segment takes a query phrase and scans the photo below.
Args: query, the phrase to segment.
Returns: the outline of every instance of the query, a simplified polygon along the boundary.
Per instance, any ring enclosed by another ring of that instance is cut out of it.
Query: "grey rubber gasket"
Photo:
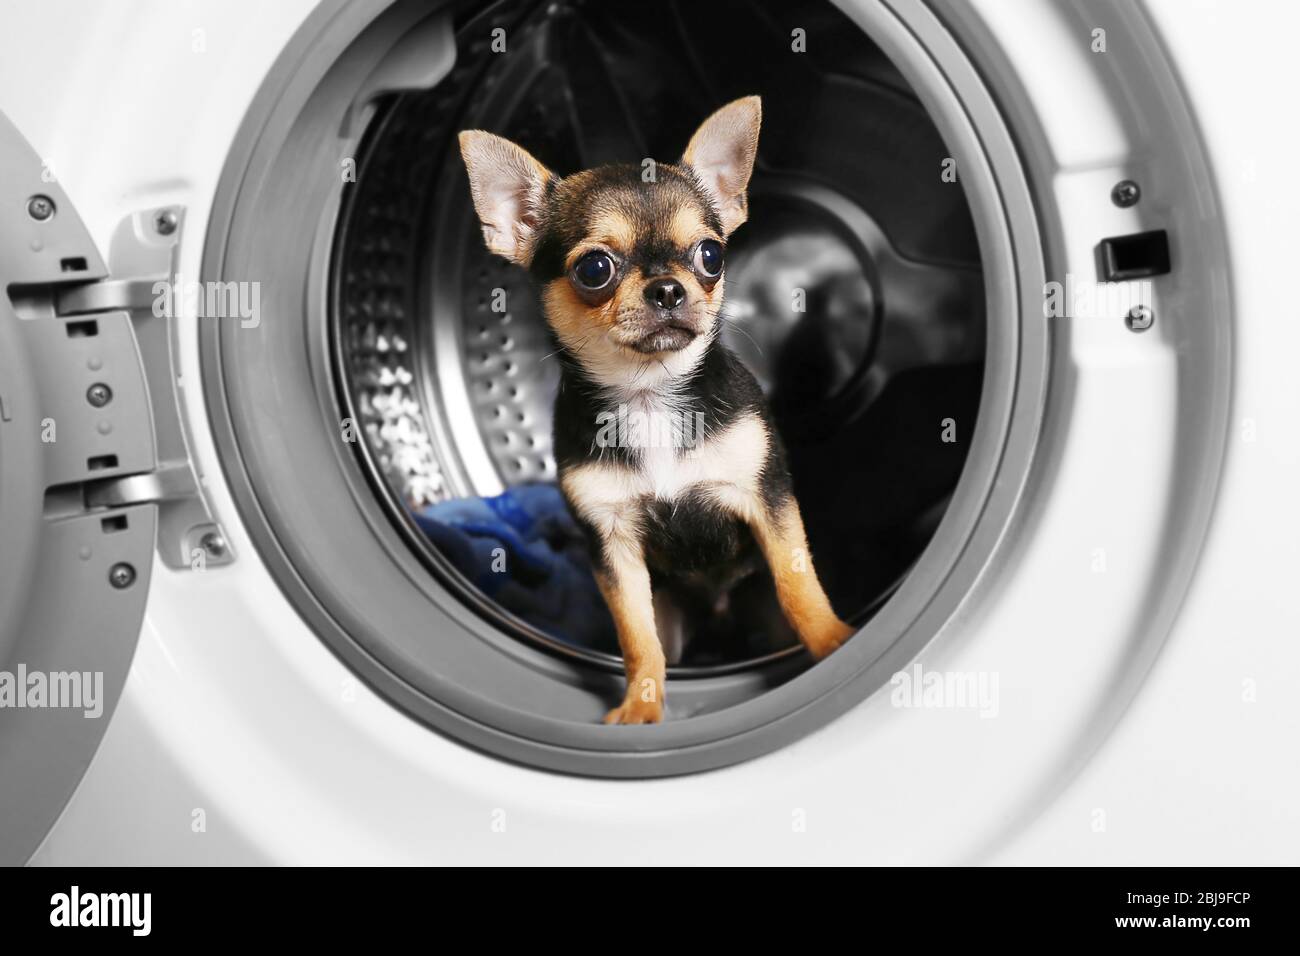
[[[765,753],[812,731],[860,701],[915,655],[955,613],[989,563],[1023,489],[1036,442],[1046,385],[1048,332],[1035,303],[1045,280],[1034,208],[1013,141],[994,103],[953,36],[924,4],[912,0],[839,4],[898,65],[937,124],[958,163],[976,225],[984,267],[989,319],[984,391],[967,466],[948,512],[910,577],[867,627],[829,660],[802,673],[755,671],[669,684],[669,721],[656,727],[604,727],[598,718],[619,693],[622,679],[545,654],[495,630],[425,571],[385,516],[338,430],[336,395],[324,336],[325,276],[320,266],[329,246],[337,200],[340,156],[319,120],[346,108],[358,77],[367,75],[410,27],[433,12],[434,4],[369,2],[327,3],[308,19],[273,69],[244,121],[220,181],[203,256],[205,280],[261,280],[263,321],[254,329],[210,321],[201,334],[204,385],[218,449],[246,525],[270,571],[302,615],[333,651],[386,698],[442,732],[498,756],[551,770],[614,777],[672,775],[722,766]]]

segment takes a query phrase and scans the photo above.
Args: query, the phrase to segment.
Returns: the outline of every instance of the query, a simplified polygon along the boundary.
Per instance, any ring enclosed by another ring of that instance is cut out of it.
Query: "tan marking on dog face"
[[[689,251],[702,239],[707,238],[722,239],[715,232],[707,227],[702,212],[698,206],[693,203],[684,203],[676,207],[667,224],[666,237],[676,246],[684,251]]]
[[[608,207],[600,210],[591,220],[585,241],[573,250],[567,263],[570,268],[580,255],[594,248],[604,247],[624,257],[631,253],[637,242],[637,225],[633,218],[617,207]]]
[[[563,345],[573,348],[586,341],[594,331],[604,335],[615,324],[617,315],[617,295],[605,302],[594,306],[583,300],[568,278],[564,276],[551,281],[542,290],[543,305],[548,320]]]

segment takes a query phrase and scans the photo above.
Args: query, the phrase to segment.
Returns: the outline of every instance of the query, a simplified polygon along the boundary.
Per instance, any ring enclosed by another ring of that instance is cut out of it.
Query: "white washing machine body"
[[[987,79],[1008,114],[1033,118],[1049,180],[1034,183],[1070,214],[1052,225],[1057,255],[1088,272],[1096,243],[1166,213],[1186,231],[1198,220],[1227,239],[1219,278],[1223,382],[1188,383],[1187,341],[1169,329],[1198,308],[1171,288],[1157,301],[1154,331],[1137,336],[1120,322],[1060,321],[1053,325],[1052,375],[1072,382],[1045,405],[1034,463],[990,562],[908,668],[994,680],[996,705],[983,708],[904,707],[896,687],[884,686],[826,726],[768,755],[717,770],[661,779],[616,780],[547,772],[495,758],[430,729],[376,693],[329,650],[280,590],[240,517],[211,428],[201,382],[199,320],[176,322],[177,385],[196,472],[234,560],[199,571],[154,559],[144,622],[121,696],[79,785],[31,858],[34,863],[963,863],[1295,863],[1300,853],[1300,769],[1294,759],[1300,712],[1284,681],[1300,667],[1300,614],[1288,598],[1299,530],[1293,493],[1300,469],[1291,427],[1300,414],[1292,357],[1300,352],[1295,306],[1275,293],[1291,271],[1300,192],[1285,166],[1300,144],[1271,101],[1295,81],[1287,43],[1297,15],[1282,3],[1149,3],[1134,12],[1151,28],[1151,59],[1170,65],[1208,158],[1214,194],[1181,195],[1141,162],[1151,151],[1120,122],[1082,14],[1052,3],[941,3],[943,21],[980,40]],[[180,207],[179,274],[200,276],[209,216],[227,157],[265,76],[312,11],[312,2],[95,4],[59,1],[6,11],[0,70],[0,107],[52,171],[102,251],[127,217]],[[1198,424],[1204,440],[1187,441],[1180,394],[1199,386],[1231,398]],[[1134,210],[1108,202],[1111,184],[1134,173],[1149,196]]]

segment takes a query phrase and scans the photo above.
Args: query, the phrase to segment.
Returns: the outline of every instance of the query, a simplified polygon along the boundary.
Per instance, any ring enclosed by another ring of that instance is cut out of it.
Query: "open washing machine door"
[[[0,301],[0,651],[0,863],[24,862],[59,815],[95,754],[123,687],[144,618],[156,539],[162,561],[173,567],[200,568],[230,560],[224,540],[199,497],[175,410],[170,359],[170,265],[180,232],[179,209],[148,210],[125,221],[114,239],[111,273],[71,201],[17,128],[0,113],[0,205],[7,213],[0,231],[0,271],[8,292]]]

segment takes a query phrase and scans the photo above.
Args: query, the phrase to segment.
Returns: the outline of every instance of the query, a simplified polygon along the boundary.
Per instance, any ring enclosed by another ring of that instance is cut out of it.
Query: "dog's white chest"
[[[655,395],[644,395],[631,398],[619,407],[625,426],[621,434],[625,448],[632,454],[634,479],[632,483],[638,495],[672,501],[691,485],[703,479],[701,472],[709,470],[703,415],[671,399]]]
[[[757,497],[759,478],[768,453],[768,433],[756,415],[741,416],[716,434],[700,434],[693,439],[685,428],[674,431],[637,431],[646,421],[629,418],[626,438],[632,461],[616,463],[597,461],[575,467],[561,478],[570,500],[587,521],[607,535],[631,530],[638,522],[637,516],[648,500],[672,502],[688,492],[703,490],[741,515],[748,513]]]

